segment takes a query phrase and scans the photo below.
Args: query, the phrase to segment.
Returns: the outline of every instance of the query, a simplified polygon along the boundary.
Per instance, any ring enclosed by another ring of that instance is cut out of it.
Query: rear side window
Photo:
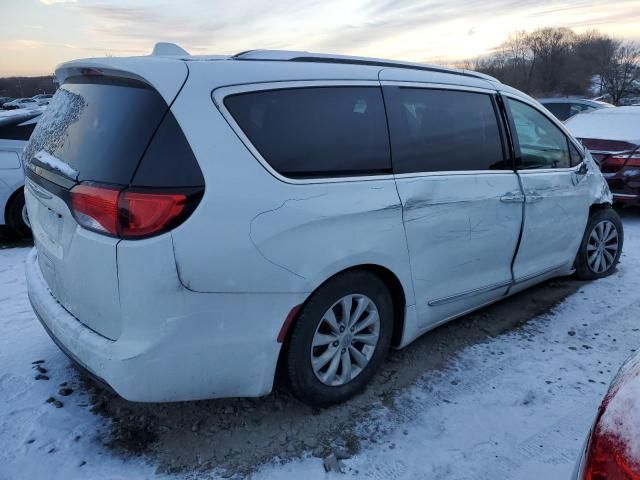
[[[224,101],[226,107],[245,134],[266,161],[280,174],[294,178],[304,178],[391,173],[391,164],[387,128],[381,90],[377,87],[312,87],[263,91],[239,94],[227,97]]]
[[[384,87],[389,123],[394,171],[400,173],[451,171],[468,171],[506,169],[511,170],[511,164],[505,160],[500,130],[492,97],[487,94],[447,90],[396,87]]]
[[[517,168],[522,170],[533,169],[566,168],[571,166],[568,140],[564,133],[550,120],[540,112],[527,104],[516,100],[508,99],[508,102],[513,120],[520,151]]]

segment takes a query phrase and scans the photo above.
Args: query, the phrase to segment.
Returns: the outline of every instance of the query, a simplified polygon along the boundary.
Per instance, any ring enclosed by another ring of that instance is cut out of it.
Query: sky
[[[448,63],[469,59],[488,53],[516,30],[532,30],[542,27],[569,27],[579,32],[595,28],[618,38],[640,41],[640,0],[447,0],[186,0],[178,1],[128,0],[0,0],[0,76],[52,74],[58,63],[77,58],[149,54],[157,41],[176,42],[192,54],[231,54],[255,48],[303,50],[326,53],[351,54],[421,62]]]

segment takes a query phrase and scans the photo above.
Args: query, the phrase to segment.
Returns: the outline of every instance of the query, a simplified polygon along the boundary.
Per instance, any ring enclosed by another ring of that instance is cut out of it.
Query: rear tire
[[[614,272],[621,254],[624,240],[623,226],[618,214],[612,207],[596,211],[590,216],[576,260],[576,275],[579,279],[590,280],[606,277]]]
[[[7,222],[14,232],[22,238],[31,237],[31,232],[26,207],[24,193],[22,189],[11,198],[7,208]]]
[[[393,305],[390,293],[383,281],[374,274],[364,271],[349,271],[332,278],[314,292],[301,310],[294,324],[286,353],[286,371],[292,392],[300,401],[315,407],[323,407],[343,402],[352,397],[366,386],[383,362],[390,346],[393,329]],[[349,315],[343,315],[344,309],[349,309]]]

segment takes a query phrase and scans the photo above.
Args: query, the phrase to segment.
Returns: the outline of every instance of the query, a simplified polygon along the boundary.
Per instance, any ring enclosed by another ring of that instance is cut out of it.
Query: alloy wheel
[[[590,234],[587,245],[587,262],[590,268],[593,272],[598,274],[607,271],[614,263],[617,256],[619,245],[619,235],[616,227],[610,220],[603,220],[595,225]]]
[[[323,315],[317,327],[312,340],[311,357],[312,368],[316,378],[326,385],[333,386],[340,386],[349,382],[363,371],[374,355],[380,334],[380,319],[378,310],[375,304],[369,297],[359,294],[351,294],[343,297],[333,304]]]

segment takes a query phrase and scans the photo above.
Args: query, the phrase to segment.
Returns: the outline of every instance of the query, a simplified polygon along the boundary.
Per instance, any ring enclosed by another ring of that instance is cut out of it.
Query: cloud
[[[75,0],[40,0],[40,4],[41,3],[45,5],[53,5],[70,3],[74,3],[77,1]]]

